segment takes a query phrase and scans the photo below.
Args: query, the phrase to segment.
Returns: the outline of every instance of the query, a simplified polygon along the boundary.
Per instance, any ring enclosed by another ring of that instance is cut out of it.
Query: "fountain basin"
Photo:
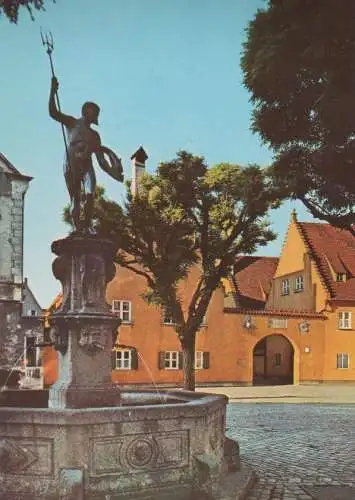
[[[146,392],[122,391],[121,406],[114,407],[75,409],[64,409],[16,407],[0,407],[0,499],[32,500],[37,499],[62,500],[165,499],[179,499],[196,498],[204,492],[218,499],[218,486],[228,469],[238,468],[238,445],[224,436],[227,396],[177,391]]]

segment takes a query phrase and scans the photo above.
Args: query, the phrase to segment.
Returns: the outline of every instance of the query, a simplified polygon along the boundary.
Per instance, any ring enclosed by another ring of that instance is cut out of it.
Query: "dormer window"
[[[346,280],[346,273],[337,273],[336,277],[336,281],[339,282],[345,282]]]

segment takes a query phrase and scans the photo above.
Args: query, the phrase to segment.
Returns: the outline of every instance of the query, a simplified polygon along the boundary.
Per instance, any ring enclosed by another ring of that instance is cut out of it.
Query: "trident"
[[[54,67],[53,63],[52,54],[54,47],[53,36],[51,31],[44,35],[41,28],[40,32],[42,43],[45,48],[47,53],[49,57],[50,65],[51,69],[52,77],[55,77]],[[66,156],[67,156],[67,160],[69,163],[69,159],[67,141],[63,124],[61,124],[62,133],[65,146]],[[59,112],[61,112],[60,102],[59,100],[58,91],[56,91],[55,96],[56,102]]]

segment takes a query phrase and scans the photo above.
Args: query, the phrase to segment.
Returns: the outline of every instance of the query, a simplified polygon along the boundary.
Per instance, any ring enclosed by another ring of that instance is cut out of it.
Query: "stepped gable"
[[[348,230],[337,228],[326,223],[297,223],[298,227],[308,249],[316,264],[320,278],[328,290],[332,300],[355,300],[355,237]],[[336,281],[335,275],[339,273],[346,274],[346,282]]]

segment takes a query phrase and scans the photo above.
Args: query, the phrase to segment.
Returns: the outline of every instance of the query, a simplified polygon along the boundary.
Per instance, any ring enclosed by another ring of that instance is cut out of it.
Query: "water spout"
[[[155,382],[153,377],[152,372],[150,368],[146,362],[144,358],[139,351],[136,351],[140,359],[143,363],[151,379],[155,389],[160,399],[162,405],[163,403],[164,405],[164,401],[158,388],[158,387]]]

